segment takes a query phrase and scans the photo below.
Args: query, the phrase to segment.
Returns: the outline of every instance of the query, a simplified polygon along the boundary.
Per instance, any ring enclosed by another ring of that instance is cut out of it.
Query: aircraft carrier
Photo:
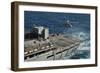
[[[70,36],[66,36],[63,34],[49,34],[49,30],[48,32],[47,27],[45,31],[43,27],[36,27],[34,28],[38,30],[35,30],[31,31],[38,34],[34,34],[30,33],[31,35],[35,35],[35,38],[30,40],[25,40],[24,43],[24,60],[27,61],[41,61],[56,60],[61,60],[68,59],[76,53],[76,51],[80,44],[80,39]],[[34,36],[29,36],[30,38]]]

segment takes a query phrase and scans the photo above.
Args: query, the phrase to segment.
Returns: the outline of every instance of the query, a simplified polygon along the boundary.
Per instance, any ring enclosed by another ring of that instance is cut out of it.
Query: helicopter
[[[64,18],[65,22],[64,20],[64,26],[68,28],[72,28],[73,26],[73,24],[78,24],[80,22],[73,21],[69,19],[70,18],[65,16]]]
[[[71,28],[74,26],[72,25],[76,23],[77,24],[80,22],[75,22],[68,20],[67,19],[64,23],[64,26],[68,28],[70,27]]]

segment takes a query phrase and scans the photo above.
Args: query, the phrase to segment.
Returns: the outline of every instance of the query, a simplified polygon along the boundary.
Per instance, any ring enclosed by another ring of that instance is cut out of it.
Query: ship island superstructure
[[[45,28],[41,26],[37,26],[39,27],[33,27],[32,32],[25,35],[26,36],[28,36],[24,38],[28,39],[26,38],[33,38],[30,40],[25,40],[24,47],[24,57],[25,61],[42,61],[53,60],[57,60],[68,59],[75,54],[75,52],[79,46],[80,44],[80,40],[77,38],[70,36],[66,36],[63,34],[49,34],[49,28]]]

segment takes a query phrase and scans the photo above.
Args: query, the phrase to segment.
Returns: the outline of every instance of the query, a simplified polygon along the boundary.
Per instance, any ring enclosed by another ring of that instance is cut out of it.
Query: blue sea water
[[[25,28],[24,32],[26,33],[31,31],[33,26],[41,26],[48,27],[49,29],[50,34],[53,33],[60,33],[71,36],[76,37],[83,41],[80,47],[78,48],[77,53],[78,54],[75,54],[72,58],[71,56],[71,60],[73,57],[73,59],[76,58],[78,59],[85,58],[83,59],[91,57],[90,56],[90,14],[76,13],[66,13],[50,12],[41,12],[37,11],[39,12],[35,11],[24,11],[24,28]],[[64,25],[67,20],[69,20],[71,22],[72,26],[73,27],[69,27],[69,28]]]

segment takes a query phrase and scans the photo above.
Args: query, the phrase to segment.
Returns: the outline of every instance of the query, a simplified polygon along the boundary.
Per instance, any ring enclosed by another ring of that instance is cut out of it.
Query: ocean
[[[51,12],[47,12],[31,11],[24,11],[24,29],[25,27],[24,33],[30,32],[32,31],[32,27],[35,26],[41,26],[49,28],[49,33],[52,34],[59,33],[63,34],[67,36],[70,36],[79,38],[82,42],[77,50],[75,55],[70,58],[71,59],[85,59],[90,58],[90,49],[91,51],[90,46],[91,46],[90,43],[90,14],[76,13],[67,13]],[[67,20],[68,21],[69,21],[72,26],[73,27],[66,27],[65,25]]]

